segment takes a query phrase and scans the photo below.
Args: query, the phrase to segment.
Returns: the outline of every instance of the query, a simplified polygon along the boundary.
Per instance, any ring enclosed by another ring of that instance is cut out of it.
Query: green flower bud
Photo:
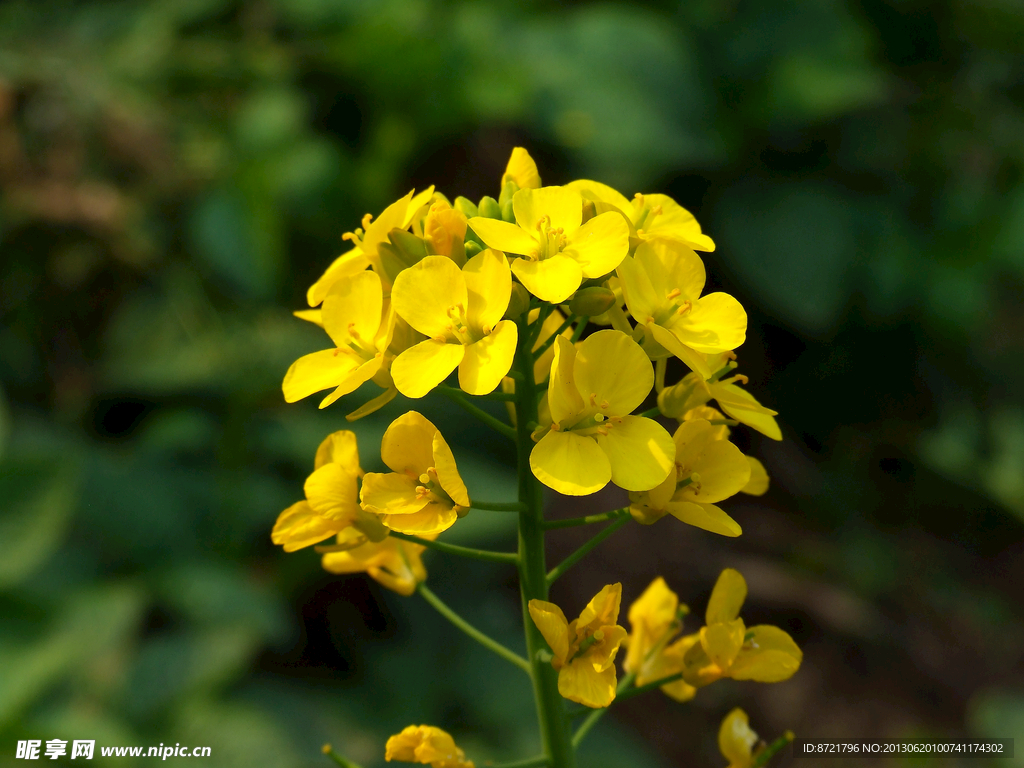
[[[474,240],[467,239],[464,246],[465,254],[467,260],[484,250],[484,246]]]
[[[470,200],[462,196],[458,196],[455,200],[453,207],[457,210],[464,214],[468,219],[479,215],[478,206]]]
[[[498,202],[504,209],[505,203],[510,203],[514,195],[519,189],[518,185],[510,179],[505,181],[500,194]]]
[[[498,203],[494,198],[488,196],[484,196],[479,203],[479,215],[486,218],[501,219],[502,213],[501,208]]]
[[[612,290],[603,286],[593,286],[576,291],[569,303],[569,310],[576,316],[592,317],[604,313],[616,303],[616,297]]]
[[[412,266],[429,255],[425,241],[421,238],[405,230],[394,228],[388,234],[388,238],[394,248],[407,266]]]
[[[501,212],[503,221],[514,224],[516,221],[513,206],[513,201],[510,199],[501,205]]]

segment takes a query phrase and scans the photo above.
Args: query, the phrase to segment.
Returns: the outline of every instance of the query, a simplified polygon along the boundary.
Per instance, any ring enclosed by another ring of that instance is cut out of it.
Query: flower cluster
[[[546,758],[526,763],[570,767],[571,753],[589,725],[568,740],[561,697],[600,711],[628,685],[657,687],[681,702],[720,678],[774,683],[789,678],[801,664],[802,653],[785,631],[765,624],[748,628],[739,616],[747,585],[735,570],[723,570],[711,595],[703,628],[687,635],[681,631],[688,611],[660,577],[628,609],[629,632],[618,624],[623,586],[607,585],[572,622],[548,597],[549,585],[621,523],[653,524],[666,515],[720,536],[739,537],[743,528],[719,504],[738,494],[764,495],[770,483],[765,466],[730,442],[731,428],[743,424],[774,440],[782,439],[776,416],[743,388],[748,378],[733,373],[747,330],[747,313],[732,295],[706,291],[704,254],[716,248],[691,213],[663,194],[635,194],[631,199],[599,182],[584,179],[546,187],[530,154],[517,147],[509,159],[497,198],[451,200],[433,187],[408,193],[343,237],[353,248],[336,259],[306,293],[310,308],[294,313],[326,331],[328,348],[301,357],[287,370],[282,389],[288,403],[327,390],[320,409],[372,383],[378,391],[346,416],[352,422],[400,398],[416,400],[438,392],[517,444],[520,495],[517,502],[472,501],[450,446],[435,425],[414,409],[395,418],[382,436],[379,455],[390,472],[363,472],[353,431],[337,431],[320,444],[303,498],[280,514],[271,537],[288,552],[315,545],[325,569],[335,574],[363,572],[403,596],[418,592],[463,631],[530,674],[535,686]],[[472,628],[426,587],[421,553],[428,548],[516,565],[526,614],[526,659]],[[520,535],[516,552],[490,552],[453,545],[439,538],[472,509],[517,511]],[[448,733],[431,725],[410,726],[387,741],[386,759],[450,768],[473,768]],[[539,484],[571,497],[595,494],[611,483],[629,493],[629,507],[568,522],[544,520]],[[610,526],[551,572],[544,565],[544,530],[606,520]],[[721,750],[735,767],[752,765],[754,737],[741,710],[734,710],[722,725]],[[475,403],[501,401],[509,407],[507,422]],[[627,648],[620,682],[615,664],[620,647]],[[667,386],[669,366],[689,371]]]

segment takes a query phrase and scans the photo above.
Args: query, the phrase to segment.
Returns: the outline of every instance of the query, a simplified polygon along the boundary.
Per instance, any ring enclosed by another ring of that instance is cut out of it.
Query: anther
[[[677,315],[682,315],[688,313],[692,309],[692,305],[690,301],[686,299],[677,311]]]
[[[668,293],[666,298],[671,300],[681,295],[681,290],[678,288],[674,288]]]
[[[368,229],[372,221],[373,217],[372,213],[368,213],[364,215],[361,222],[363,230]]]
[[[605,400],[603,400],[600,405],[601,409],[606,409],[610,407],[610,405],[609,401]]]

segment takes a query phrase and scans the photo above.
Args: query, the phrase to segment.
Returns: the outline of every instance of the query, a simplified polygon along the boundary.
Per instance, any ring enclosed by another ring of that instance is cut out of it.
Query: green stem
[[[482,400],[495,401],[512,402],[515,398],[515,394],[496,391],[487,394],[479,395],[472,395],[473,399]]]
[[[571,343],[575,344],[579,340],[585,328],[589,321],[589,316],[580,316],[577,324],[571,339]]]
[[[524,344],[525,349],[532,349],[539,338],[546,320],[555,309],[553,305],[544,304],[540,309],[537,319],[526,328],[526,333],[525,340],[529,343]],[[539,356],[536,352],[531,354],[535,358]],[[520,339],[524,335],[520,332]]]
[[[583,739],[607,711],[608,707],[594,710],[578,728],[572,737],[572,744],[574,748],[577,748]],[[617,687],[616,692],[616,700],[624,690],[630,686],[635,678],[636,673],[629,673],[622,678]]]
[[[520,502],[488,502],[477,499],[471,499],[471,508],[480,510],[495,511],[520,512],[527,508]]]
[[[575,315],[570,314],[567,318],[555,332],[538,347],[532,352],[535,359],[540,357],[549,347],[555,343],[555,339],[571,326],[576,319]]]
[[[542,768],[549,764],[547,756],[540,756],[513,762],[496,764],[489,768]]]
[[[628,515],[617,519],[606,527],[555,567],[546,576],[548,587],[598,545],[631,520]]]
[[[424,546],[438,551],[480,560],[517,564],[519,560],[518,554],[513,552],[498,552],[467,547],[445,543],[391,530],[389,535],[395,538]]]
[[[642,412],[636,415],[641,417],[652,418],[661,415],[660,410],[658,406],[655,406]]]
[[[545,521],[543,527],[548,530],[579,526],[596,523],[629,515],[628,508],[621,508],[612,511],[581,517]]]
[[[417,585],[417,591],[440,613],[459,629],[485,647],[521,669],[532,676],[531,666],[528,661],[475,628],[453,611],[428,588],[422,582]]]
[[[335,763],[343,768],[360,768],[360,766],[349,760],[334,752],[330,744],[325,744],[322,749],[323,753]]]
[[[787,731],[765,748],[762,752],[757,755],[751,768],[760,768],[766,764],[769,760],[783,748],[794,740],[795,736],[792,731]]]
[[[519,500],[526,508],[519,513],[518,539],[520,559],[520,590],[528,657],[531,663],[535,702],[544,754],[551,768],[576,768],[575,754],[565,716],[564,702],[558,690],[558,674],[549,662],[542,657],[548,646],[529,613],[529,601],[546,600],[548,596],[545,560],[545,544],[543,524],[543,489],[530,469],[530,455],[533,445],[529,423],[538,421],[538,399],[533,374],[534,358],[531,352],[532,343],[520,343],[514,365],[523,379],[516,387],[517,461]],[[520,326],[520,339],[527,337],[525,326]]]
[[[437,386],[436,390],[444,395],[485,424],[510,440],[516,440],[516,435],[512,427],[465,399],[460,390],[448,386],[442,383]]]

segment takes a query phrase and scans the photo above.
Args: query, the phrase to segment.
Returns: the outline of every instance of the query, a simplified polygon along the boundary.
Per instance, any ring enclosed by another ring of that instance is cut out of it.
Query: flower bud
[[[510,203],[514,195],[519,189],[518,185],[511,179],[505,179],[498,201],[503,208],[506,203]]]
[[[501,219],[501,208],[498,203],[494,198],[488,196],[484,196],[479,203],[479,216],[496,219]]]
[[[614,305],[616,300],[614,292],[605,286],[592,286],[576,291],[569,303],[569,309],[574,315],[590,317],[604,313]]]
[[[453,207],[457,210],[464,214],[468,219],[479,215],[479,211],[477,205],[470,200],[462,196],[460,196],[455,199]]]
[[[515,223],[516,221],[513,205],[513,201],[510,199],[501,205],[502,220],[509,223]]]
[[[529,301],[530,295],[523,285],[517,282],[513,282],[510,301],[503,317],[507,319],[514,319],[526,312],[529,306]]]
[[[482,245],[474,240],[467,239],[464,246],[465,256],[467,260],[481,252],[484,248]]]
[[[388,238],[401,259],[408,267],[417,263],[428,255],[426,245],[423,239],[405,230],[394,228],[388,234]]]

